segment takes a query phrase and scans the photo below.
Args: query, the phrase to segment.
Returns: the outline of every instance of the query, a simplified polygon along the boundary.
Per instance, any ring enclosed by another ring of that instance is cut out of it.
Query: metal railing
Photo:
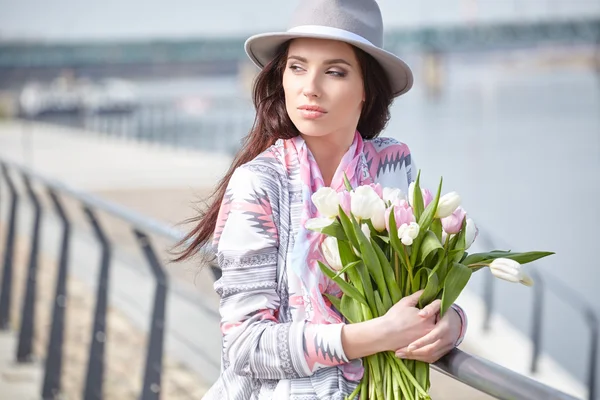
[[[593,307],[582,295],[548,273],[540,273],[535,267],[536,263],[534,262],[530,271],[535,283],[533,287],[534,293],[532,301],[532,315],[530,336],[533,347],[529,369],[532,374],[538,372],[539,359],[541,354],[543,326],[543,316],[546,293],[549,289],[561,301],[568,305],[575,311],[582,316],[586,323],[590,333],[589,357],[587,361],[587,382],[588,400],[597,400],[596,380],[599,351],[598,343],[600,335],[600,322],[598,316]],[[484,329],[489,330],[491,317],[494,312],[494,290],[496,279],[490,274],[486,274],[485,283],[484,302],[485,306]],[[494,240],[487,232],[481,232],[480,239],[486,243],[486,247],[496,249],[513,247],[504,245],[498,246],[498,239]]]
[[[34,222],[29,251],[28,275],[21,319],[16,360],[21,363],[31,360],[33,355],[32,342],[35,330],[41,327],[35,325],[34,310],[38,258],[40,250],[40,230],[43,208],[33,187],[32,182],[44,187],[62,224],[63,231],[60,247],[50,335],[47,345],[47,355],[45,361],[43,386],[40,390],[43,399],[54,399],[60,397],[61,385],[66,299],[67,295],[66,280],[69,273],[69,247],[73,239],[72,223],[67,216],[61,200],[63,196],[80,203],[92,227],[101,252],[91,345],[89,351],[83,399],[101,399],[103,394],[103,380],[105,368],[106,318],[111,259],[114,255],[111,244],[97,217],[99,211],[117,218],[130,226],[152,272],[156,284],[146,352],[145,367],[140,398],[144,400],[159,399],[161,395],[161,382],[163,370],[165,314],[169,283],[166,274],[152,245],[150,236],[157,236],[174,241],[182,239],[181,233],[158,222],[84,192],[75,190],[62,183],[43,177],[25,167],[0,160],[1,175],[0,182],[4,181],[8,194],[0,194],[0,198],[10,202],[7,225],[0,295],[0,329],[9,329],[12,295],[14,254],[17,235],[17,217],[22,195],[17,189],[12,175],[20,176],[25,187],[26,195],[33,205]],[[500,399],[515,399],[576,400],[576,398],[489,361],[455,349],[434,364],[434,368],[471,387]],[[221,277],[216,265],[210,265],[214,279]]]

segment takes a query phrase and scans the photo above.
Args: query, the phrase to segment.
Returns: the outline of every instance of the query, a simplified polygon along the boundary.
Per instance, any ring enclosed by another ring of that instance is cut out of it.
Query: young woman
[[[465,335],[466,319],[458,305],[438,321],[439,300],[420,311],[416,306],[420,292],[401,300],[384,316],[364,323],[346,324],[323,293],[340,295],[339,289],[318,269],[320,235],[303,228],[305,221],[318,215],[310,196],[323,185],[342,190],[344,172],[354,186],[370,183],[399,187],[407,194],[409,184],[415,177],[415,169],[408,146],[393,139],[378,137],[389,120],[389,108],[394,98],[408,91],[412,85],[412,72],[403,61],[382,49],[383,31],[381,13],[374,0],[302,0],[288,32],[263,34],[251,37],[246,43],[247,55],[262,69],[255,82],[254,101],[257,113],[254,127],[215,194],[213,203],[197,220],[198,224],[188,237],[193,243],[184,252],[184,259],[212,240],[223,276],[214,284],[220,297],[221,327],[223,338],[221,375],[206,395],[205,399],[342,399],[354,390],[363,373],[361,357],[384,351],[394,351],[399,357],[434,362],[459,343]]]

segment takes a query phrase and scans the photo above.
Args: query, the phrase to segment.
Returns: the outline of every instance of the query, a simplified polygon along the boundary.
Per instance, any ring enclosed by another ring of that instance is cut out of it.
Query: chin
[[[328,133],[332,131],[326,124],[321,123],[317,121],[309,121],[301,120],[299,121],[293,121],[295,126],[302,135],[314,137],[318,137],[327,135]]]

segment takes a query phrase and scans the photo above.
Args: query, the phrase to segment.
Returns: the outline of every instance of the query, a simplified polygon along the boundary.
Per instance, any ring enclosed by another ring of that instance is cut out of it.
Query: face
[[[285,71],[283,75],[283,85],[287,111],[292,121],[301,134],[308,136],[320,136],[333,135],[342,140],[353,137],[357,127],[365,95],[362,74],[355,52],[350,45],[339,41],[301,38],[293,40],[289,47]]]

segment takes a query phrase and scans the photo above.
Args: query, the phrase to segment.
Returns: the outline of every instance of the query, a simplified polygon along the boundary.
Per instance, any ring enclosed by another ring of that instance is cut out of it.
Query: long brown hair
[[[206,202],[207,207],[199,211],[199,215],[184,222],[195,223],[195,226],[178,245],[184,247],[173,261],[182,261],[194,255],[210,240],[215,228],[220,207],[230,179],[236,168],[252,160],[280,139],[288,139],[297,136],[299,132],[287,114],[282,80],[287,61],[287,54],[290,42],[286,42],[278,50],[274,59],[261,70],[253,84],[253,101],[256,112],[254,123],[250,132],[246,137],[230,168]],[[389,108],[394,98],[392,90],[386,73],[375,59],[360,49],[353,47],[360,65],[364,84],[365,100],[357,128],[363,139],[371,139],[377,137],[388,123],[390,116]]]

